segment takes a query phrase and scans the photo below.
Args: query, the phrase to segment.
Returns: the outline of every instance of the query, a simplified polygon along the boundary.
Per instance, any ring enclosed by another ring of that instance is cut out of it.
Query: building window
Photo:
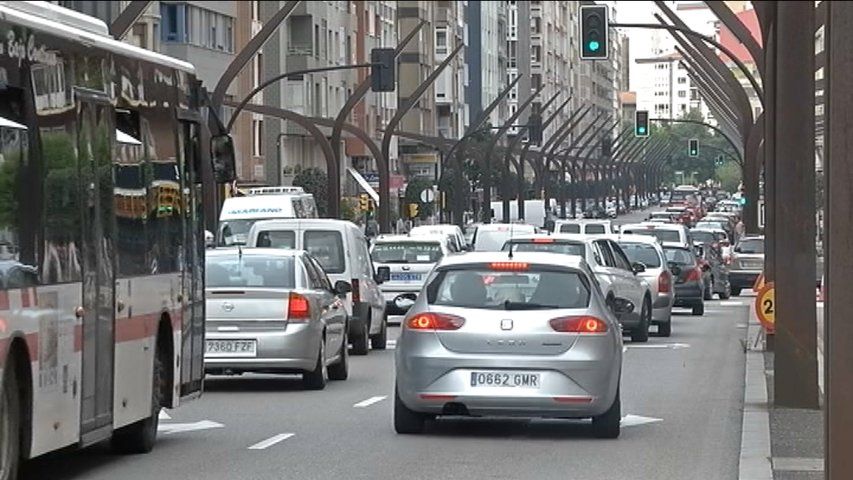
[[[161,3],[161,14],[163,27],[161,40],[168,42],[186,42],[186,15],[185,4],[179,4]]]
[[[258,120],[252,119],[252,136],[253,140],[252,147],[252,152],[253,156],[263,156],[263,120]]]
[[[258,87],[262,81],[263,75],[263,53],[259,53],[254,57],[253,74],[253,88]]]
[[[677,83],[680,84],[686,84],[687,82],[687,78],[685,77],[680,77],[677,79]]]
[[[314,54],[315,58],[319,58],[320,46],[320,32],[319,27],[318,25],[314,25]]]
[[[687,92],[684,90],[679,90],[677,96],[678,94],[678,98],[686,98],[687,96]]]
[[[448,52],[448,43],[447,32],[446,28],[436,28],[435,33],[435,51],[436,55],[446,55]]]
[[[166,42],[188,43],[192,45],[233,53],[234,49],[234,33],[233,29],[234,21],[232,17],[184,3],[169,3],[161,2],[160,9],[162,20],[161,41]]]
[[[539,89],[542,83],[542,75],[537,73],[538,74],[533,74],[531,77],[531,89],[535,91]]]
[[[541,17],[536,16],[531,18],[531,25],[530,30],[531,30],[530,34],[540,34],[541,32]]]
[[[536,63],[540,63],[541,61],[541,46],[537,45],[533,45],[531,48],[531,61]]]

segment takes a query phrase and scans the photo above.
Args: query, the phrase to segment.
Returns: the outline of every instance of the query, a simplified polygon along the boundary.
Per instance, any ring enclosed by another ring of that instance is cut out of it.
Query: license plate
[[[393,281],[420,281],[423,275],[419,273],[391,273],[390,279]]]
[[[214,356],[245,357],[255,357],[257,354],[257,344],[255,340],[206,340],[206,354]]]
[[[494,372],[472,372],[470,382],[472,387],[492,387],[515,388],[524,388],[539,389],[541,385],[540,373]]]

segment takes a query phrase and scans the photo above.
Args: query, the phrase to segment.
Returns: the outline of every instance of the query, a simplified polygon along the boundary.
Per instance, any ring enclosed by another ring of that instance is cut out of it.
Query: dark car
[[[697,316],[704,315],[704,291],[705,287],[703,277],[704,271],[695,254],[693,247],[688,246],[665,243],[663,247],[667,262],[675,280],[675,307],[688,308],[692,309],[692,314]]]
[[[583,215],[585,219],[604,219],[608,218],[607,211],[602,207],[597,205],[593,205],[586,210]]]

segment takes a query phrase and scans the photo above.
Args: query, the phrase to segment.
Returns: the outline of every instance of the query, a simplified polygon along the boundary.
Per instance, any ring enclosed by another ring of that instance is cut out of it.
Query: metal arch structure
[[[334,161],[334,157],[328,140],[321,130],[307,117],[292,111],[276,107],[264,105],[247,104],[244,109],[260,114],[267,115],[294,122],[307,131],[317,142],[323,151],[326,158],[327,168],[327,187],[330,191],[335,188],[340,174],[337,165]],[[334,205],[330,201],[327,214],[330,218],[337,218],[339,215],[340,204]],[[237,102],[225,101],[224,105],[233,107],[237,106]]]
[[[491,155],[496,145],[499,140],[530,105],[537,96],[541,93],[544,88],[544,83],[539,88],[526,99],[523,103],[519,105],[517,111],[509,117],[492,137],[487,145],[484,157],[485,169],[488,172],[491,168]],[[491,175],[483,175],[484,182],[483,189],[483,212],[485,216],[483,221],[487,223],[491,220],[491,190],[492,184],[490,179]],[[505,217],[509,213],[508,210],[504,214]]]
[[[649,121],[663,122],[674,123],[687,123],[701,125],[711,129],[723,136],[729,143],[737,153],[740,153],[736,143],[722,130],[720,128],[705,122],[687,119],[658,118],[650,118]],[[743,162],[743,158],[741,158],[739,162]]]
[[[535,178],[539,184],[534,184],[534,189],[541,190],[546,190],[546,195],[542,195],[544,200],[548,201],[546,186],[551,164],[548,154],[552,145],[561,143],[565,138],[580,122],[592,109],[592,105],[586,104],[586,105],[574,111],[564,123],[559,127],[555,131],[547,141],[537,150],[532,152],[538,155],[538,162],[532,162],[535,174]]]
[[[109,25],[109,34],[117,40],[122,40],[140,17],[152,2],[149,0],[134,0],[129,2],[127,6],[122,11],[114,21]]]
[[[368,149],[375,158],[379,158],[381,155],[381,149],[367,132],[355,125],[346,122],[341,125],[342,130],[353,135],[355,137],[359,139]],[[337,120],[334,120],[322,117],[307,117],[307,119],[317,125],[324,127],[331,128],[336,124]]]
[[[747,50],[758,68],[759,73],[763,76],[765,70],[763,54],[761,47],[746,27],[723,1],[719,0],[708,0],[704,2],[723,24]]]
[[[405,103],[399,106],[395,114],[389,122],[383,135],[381,146],[382,157],[383,163],[378,165],[379,173],[379,188],[380,202],[378,219],[381,233],[389,233],[391,229],[390,222],[390,169],[387,161],[390,149],[391,136],[402,119],[437,78],[464,46],[461,41],[436,68],[412,93]]]
[[[251,61],[254,56],[262,47],[280,25],[292,12],[300,2],[297,0],[290,0],[285,2],[281,9],[267,21],[266,21],[261,29],[241,50],[230,63],[218,81],[214,89],[212,96],[212,101],[214,108],[219,109],[223,103],[227,89],[243,68]]]

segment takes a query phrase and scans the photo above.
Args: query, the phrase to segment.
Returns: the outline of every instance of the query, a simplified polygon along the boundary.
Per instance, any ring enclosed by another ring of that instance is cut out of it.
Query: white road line
[[[365,408],[369,406],[379,402],[387,398],[387,396],[375,396],[357,403],[352,406],[355,408]]]
[[[622,348],[623,353],[627,352],[628,348],[628,346],[627,345],[623,345],[623,350]]]
[[[386,345],[386,349],[392,349],[390,350],[396,349],[397,340],[387,340]]]
[[[294,436],[294,433],[282,433],[261,441],[248,447],[249,450],[261,450],[266,449],[274,445],[290,438]]]
[[[744,302],[738,301],[733,301],[729,300],[727,301],[721,301],[717,304],[723,306],[745,306],[749,304]]]

